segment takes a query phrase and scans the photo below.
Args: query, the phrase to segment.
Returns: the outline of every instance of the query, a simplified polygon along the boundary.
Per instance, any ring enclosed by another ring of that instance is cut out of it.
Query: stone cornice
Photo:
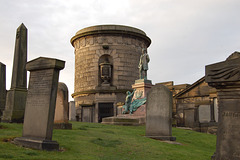
[[[148,47],[151,43],[151,39],[142,31],[138,29],[131,27],[126,26],[112,25],[104,25],[100,26],[96,26],[85,28],[77,32],[75,36],[72,37],[70,41],[73,46],[75,40],[82,37],[92,35],[117,35],[130,36],[138,38],[144,40],[147,46]]]
[[[76,96],[83,94],[88,94],[103,93],[126,93],[127,91],[131,91],[133,90],[123,89],[117,89],[115,90],[90,90],[78,92],[73,93],[71,96],[74,98]]]

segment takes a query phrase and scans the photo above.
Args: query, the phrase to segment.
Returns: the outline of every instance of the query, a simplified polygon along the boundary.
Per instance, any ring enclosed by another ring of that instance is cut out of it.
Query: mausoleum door
[[[194,111],[194,109],[192,108],[190,109],[184,109],[184,113],[183,111],[184,115],[184,125],[187,127],[193,127],[194,125],[194,121],[195,123],[194,118],[194,114],[195,116]]]
[[[82,117],[81,115],[82,120],[80,121],[85,122],[93,122],[93,118],[94,114],[93,115],[94,111],[94,106],[82,106]]]
[[[114,116],[114,112],[113,103],[100,103],[98,104],[99,108],[99,116],[98,114],[99,119],[98,122],[102,122],[102,118]]]

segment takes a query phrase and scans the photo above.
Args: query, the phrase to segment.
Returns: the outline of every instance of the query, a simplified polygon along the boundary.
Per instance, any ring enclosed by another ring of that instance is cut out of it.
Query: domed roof
[[[104,34],[115,34],[130,35],[138,37],[143,39],[147,42],[147,46],[149,46],[151,42],[150,38],[148,37],[147,36],[145,32],[139,29],[133,27],[121,25],[95,25],[97,26],[93,26],[82,29],[77,32],[71,39],[71,45],[77,39],[81,37],[89,35]]]

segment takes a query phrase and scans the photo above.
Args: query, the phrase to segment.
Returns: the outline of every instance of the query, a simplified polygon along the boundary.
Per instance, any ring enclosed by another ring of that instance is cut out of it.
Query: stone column
[[[225,61],[206,66],[206,82],[211,86],[217,89],[217,96],[219,104],[219,113],[218,124],[217,139],[216,152],[212,159],[217,160],[227,160],[240,159],[240,145],[239,147],[240,138],[239,134],[240,130],[240,123],[239,125],[240,117],[240,105],[239,107],[240,101],[240,52],[235,52]]]
[[[94,121],[92,121],[98,123],[100,118],[98,112],[99,114],[99,102],[97,102],[95,103],[95,107],[94,112],[95,110],[94,115]]]
[[[10,89],[7,93],[7,97],[5,111],[4,109],[2,120],[4,122],[23,122],[24,113],[25,109],[26,102],[27,88],[27,72],[25,67],[27,60],[27,28],[23,25],[25,24],[21,24],[17,30],[16,37],[15,48],[13,65],[12,76],[11,87]]]
[[[2,113],[5,107],[6,99],[6,68],[5,64],[4,64],[0,62],[0,122],[1,120]]]
[[[27,97],[26,107],[24,119],[23,129],[23,133],[22,137],[13,139],[15,143],[26,147],[42,150],[58,150],[59,146],[57,142],[52,140],[52,133],[53,129],[56,100],[58,85],[59,74],[59,70],[64,69],[65,62],[60,60],[40,57],[27,63],[26,67],[29,72],[30,70],[30,76],[28,92]]]
[[[211,115],[210,119],[211,118],[210,122],[216,122],[215,119],[214,106],[214,102],[212,98],[210,100],[210,117]]]
[[[175,141],[177,137],[172,137],[172,125],[171,121],[172,117],[172,102],[173,104],[172,97],[172,93],[168,88],[163,85],[157,85],[152,87],[152,89],[148,92],[147,96],[146,109],[147,107],[146,118],[146,137],[153,138],[153,139],[168,140]]]

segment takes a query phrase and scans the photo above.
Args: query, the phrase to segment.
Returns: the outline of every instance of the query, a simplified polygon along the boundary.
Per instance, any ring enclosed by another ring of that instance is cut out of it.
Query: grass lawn
[[[70,122],[74,125],[72,130],[54,130],[53,135],[53,140],[56,140],[60,145],[61,151],[42,151],[24,148],[10,143],[10,140],[16,137],[21,137],[22,133],[22,124],[16,124],[0,123],[0,134],[0,159],[29,160],[69,160],[73,159],[84,160],[209,160],[215,150],[216,136],[192,131],[175,128],[173,128],[173,136],[177,137],[177,142],[184,144],[182,145],[170,144],[144,137],[145,133],[145,126],[124,126],[106,125],[94,123]]]

